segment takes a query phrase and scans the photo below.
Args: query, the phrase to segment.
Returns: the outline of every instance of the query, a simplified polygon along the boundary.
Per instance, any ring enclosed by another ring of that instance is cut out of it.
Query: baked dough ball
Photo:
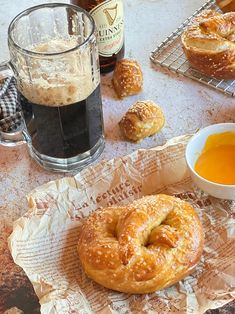
[[[105,287],[121,292],[142,294],[159,290],[172,285],[191,273],[201,256],[203,248],[203,232],[201,223],[194,209],[190,204],[175,197],[161,194],[144,197],[127,206],[109,207],[97,210],[91,214],[82,227],[78,243],[78,252],[82,266],[86,274],[95,281]]]
[[[216,0],[217,5],[218,5],[223,12],[235,12],[235,0]]]
[[[137,94],[141,91],[143,83],[143,75],[140,67],[137,61],[128,59],[123,59],[119,61],[118,61],[115,67],[112,80],[114,88],[118,97],[123,98],[128,96]]]
[[[119,123],[120,128],[125,137],[132,141],[137,142],[141,141],[144,138],[152,135],[156,133],[161,130],[164,125],[165,120],[164,115],[160,107],[153,102],[149,100],[143,101],[138,101],[132,105],[123,117]]]
[[[181,38],[185,54],[193,67],[199,71],[209,76],[219,79],[235,79],[235,13],[233,12],[222,14],[211,10],[207,10],[193,20],[192,24],[184,31]]]

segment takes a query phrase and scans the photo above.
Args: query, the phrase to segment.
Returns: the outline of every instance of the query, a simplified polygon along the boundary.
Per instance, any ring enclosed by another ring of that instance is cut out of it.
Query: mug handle
[[[18,127],[16,131],[9,132],[5,132],[0,130],[0,145],[5,146],[11,147],[24,144],[27,143],[27,134],[26,134],[23,120],[23,116],[22,118],[22,122],[20,126]],[[5,61],[0,63],[0,81],[8,77],[9,77],[13,76],[13,72],[9,61]]]

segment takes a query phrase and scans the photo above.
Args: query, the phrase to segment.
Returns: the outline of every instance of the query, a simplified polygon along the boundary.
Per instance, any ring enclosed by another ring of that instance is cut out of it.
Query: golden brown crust
[[[218,5],[223,12],[235,12],[235,0],[216,0],[217,5]]]
[[[164,115],[160,107],[153,102],[149,100],[143,101],[138,101],[133,105],[129,109],[123,117],[119,123],[120,128],[125,137],[132,141],[137,142],[141,141],[144,138],[152,135],[160,131],[164,124],[165,120]]]
[[[219,79],[235,79],[235,13],[231,12],[232,13],[221,14],[210,10],[204,12],[193,20],[193,22],[183,33],[181,37],[184,51],[189,61],[194,68],[207,75]]]
[[[203,248],[203,232],[201,223],[195,211],[190,204],[175,197],[159,194],[160,195],[147,196],[135,201],[128,206],[103,208],[91,214],[83,226],[79,237],[78,252],[83,268],[88,276],[101,285],[114,290],[129,293],[147,293],[162,289],[179,281],[191,272],[200,259]]]
[[[112,80],[114,88],[118,97],[123,98],[128,96],[137,94],[141,91],[143,83],[143,75],[140,67],[137,61],[129,59],[123,59],[119,61],[118,61],[115,67]]]

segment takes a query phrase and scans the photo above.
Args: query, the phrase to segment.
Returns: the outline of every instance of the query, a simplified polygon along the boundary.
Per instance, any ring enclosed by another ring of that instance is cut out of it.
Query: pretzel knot
[[[146,293],[155,291],[171,285],[178,281],[190,273],[199,260],[202,253],[203,245],[203,233],[200,221],[194,209],[190,204],[175,197],[159,194],[160,195],[147,196],[135,201],[128,206],[122,207],[109,207],[98,210],[90,215],[83,226],[79,236],[78,249],[78,253],[83,267],[87,275],[98,283],[108,288],[122,292],[133,293]]]
[[[206,10],[194,19],[192,24],[183,32],[181,37],[184,51],[189,61],[194,68],[207,75],[220,79],[235,79],[235,12],[231,12],[223,14],[210,10]]]

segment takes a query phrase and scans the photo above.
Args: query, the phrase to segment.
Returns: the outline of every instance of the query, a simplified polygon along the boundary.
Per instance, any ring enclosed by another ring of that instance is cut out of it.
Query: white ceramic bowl
[[[190,140],[187,145],[186,150],[186,161],[192,178],[196,185],[201,189],[207,193],[215,197],[225,199],[235,200],[235,185],[228,185],[220,184],[209,181],[198,174],[194,169],[195,163],[201,152],[209,135],[219,133],[230,131],[231,132],[235,132],[235,123],[221,123],[217,124],[211,125],[202,129],[195,134]],[[234,170],[234,177],[235,175],[235,168]]]

